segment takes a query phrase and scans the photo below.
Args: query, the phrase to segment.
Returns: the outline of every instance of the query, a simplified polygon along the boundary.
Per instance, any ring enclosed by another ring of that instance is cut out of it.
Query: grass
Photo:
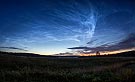
[[[38,58],[22,57],[18,57],[10,56],[12,57],[1,56],[0,59],[0,82],[128,82],[135,82],[135,58],[116,57],[105,57],[99,58],[101,57],[85,58],[67,58],[69,59],[63,58],[57,58],[59,59],[51,58]]]

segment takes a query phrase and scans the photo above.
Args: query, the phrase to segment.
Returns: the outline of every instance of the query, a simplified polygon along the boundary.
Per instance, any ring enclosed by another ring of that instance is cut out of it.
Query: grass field
[[[0,82],[135,82],[135,58],[117,57],[103,57],[81,58],[40,58],[22,57],[18,57],[10,56],[12,57],[6,56],[0,56]]]

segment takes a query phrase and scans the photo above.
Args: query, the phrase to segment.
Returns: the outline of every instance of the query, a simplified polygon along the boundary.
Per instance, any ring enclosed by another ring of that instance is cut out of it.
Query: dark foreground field
[[[135,82],[135,58],[127,57],[129,58],[123,57],[102,57],[80,58],[40,58],[24,57],[20,57],[10,56],[12,57],[6,56],[0,56],[0,82]]]

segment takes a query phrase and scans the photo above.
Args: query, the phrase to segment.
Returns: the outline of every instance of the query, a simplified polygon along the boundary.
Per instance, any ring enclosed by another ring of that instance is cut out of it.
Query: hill
[[[135,51],[129,51],[127,52],[123,52],[121,53],[108,55],[108,56],[115,57],[135,57]]]

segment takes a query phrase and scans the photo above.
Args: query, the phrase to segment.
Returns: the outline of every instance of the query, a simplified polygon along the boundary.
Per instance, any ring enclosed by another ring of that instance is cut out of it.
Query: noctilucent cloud
[[[42,54],[47,55],[55,54],[65,52],[70,52],[69,48],[77,48],[86,47],[92,51],[110,51],[117,50],[130,49],[135,47],[135,4],[134,0],[0,0],[0,50],[13,51],[18,51],[38,53]]]

